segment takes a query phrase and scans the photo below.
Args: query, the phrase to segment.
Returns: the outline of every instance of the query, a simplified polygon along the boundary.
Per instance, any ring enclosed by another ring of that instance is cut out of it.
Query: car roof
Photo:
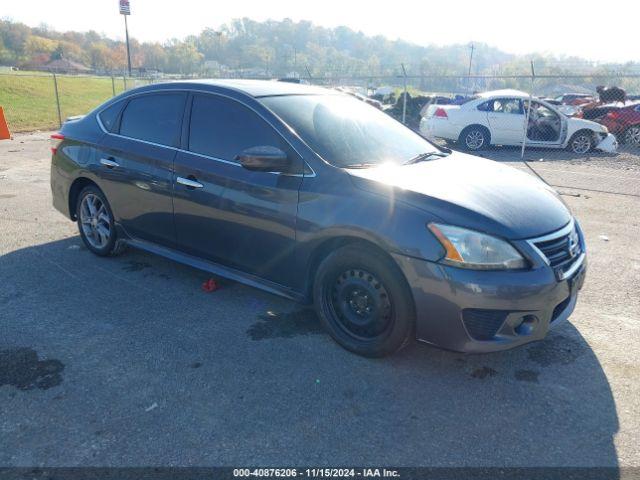
[[[523,91],[512,89],[503,89],[501,90],[497,90],[485,92],[478,94],[478,97],[486,99],[488,98],[501,97],[529,98],[529,94]]]
[[[155,87],[162,86],[178,86],[192,88],[205,87],[209,86],[234,90],[256,98],[270,96],[295,95],[313,94],[318,95],[337,94],[338,92],[320,87],[308,85],[270,80],[253,80],[231,79],[199,79],[197,80],[181,80],[177,82],[167,82],[159,84],[154,84]]]

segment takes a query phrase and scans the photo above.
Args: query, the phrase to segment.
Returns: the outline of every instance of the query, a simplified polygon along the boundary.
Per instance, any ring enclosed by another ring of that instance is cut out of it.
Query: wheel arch
[[[363,248],[373,250],[385,257],[398,271],[401,275],[410,294],[413,300],[413,292],[405,275],[400,266],[388,252],[387,250],[373,240],[354,235],[340,235],[329,238],[323,240],[315,246],[309,255],[305,275],[304,295],[307,300],[311,300],[315,279],[315,275],[320,265],[325,258],[334,251],[348,245],[357,245]]]
[[[574,138],[580,134],[584,134],[585,133],[591,136],[592,140],[592,150],[594,146],[595,147],[598,142],[597,139],[597,132],[590,128],[583,126],[572,133],[569,137],[565,148],[571,149],[571,144]]]
[[[74,180],[69,189],[68,200],[69,216],[73,221],[77,220],[76,209],[79,194],[82,190],[88,186],[94,186],[102,192],[99,186],[92,180],[86,177],[79,177]]]

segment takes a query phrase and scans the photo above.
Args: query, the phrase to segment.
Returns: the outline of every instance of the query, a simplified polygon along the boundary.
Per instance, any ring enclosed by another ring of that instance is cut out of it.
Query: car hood
[[[371,192],[386,195],[394,202],[403,202],[425,211],[446,223],[473,229],[510,239],[532,238],[560,229],[570,221],[571,215],[567,207],[554,190],[540,180],[529,174],[496,162],[465,154],[455,152],[447,157],[408,165],[383,165],[379,167],[347,170],[356,187]]]
[[[575,132],[582,129],[587,129],[592,130],[596,132],[604,132],[605,130],[604,126],[596,122],[589,120],[579,118],[569,117],[568,118],[570,133]]]

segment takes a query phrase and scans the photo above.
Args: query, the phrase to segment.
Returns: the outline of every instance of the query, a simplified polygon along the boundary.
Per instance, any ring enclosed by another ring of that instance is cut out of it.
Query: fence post
[[[526,113],[524,128],[523,139],[521,153],[521,160],[524,160],[525,148],[528,132],[528,127],[532,105],[533,88],[534,88],[535,73],[533,59],[531,62],[531,88],[529,96],[527,112]]]
[[[403,102],[402,119],[402,123],[406,125],[406,117],[407,95],[407,76],[405,67],[403,63],[401,65],[403,73],[404,89]]]
[[[112,92],[114,97],[116,96],[115,85],[114,77],[112,74],[111,78],[112,88]]]
[[[55,73],[53,73],[54,88],[55,94],[55,98],[56,102],[58,119],[59,123],[59,128],[63,127],[62,126],[62,119],[60,103],[59,98],[58,86],[57,82],[57,78]]]
[[[127,89],[127,84],[126,75],[123,75],[123,77],[124,91],[128,90]]]

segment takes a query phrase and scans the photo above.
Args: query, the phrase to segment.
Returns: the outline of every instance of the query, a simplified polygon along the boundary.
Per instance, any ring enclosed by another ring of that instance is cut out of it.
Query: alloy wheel
[[[483,145],[485,140],[484,141],[484,136],[482,132],[478,130],[472,130],[466,135],[465,139],[465,143],[467,147],[471,150],[476,150],[480,149]]]
[[[87,241],[93,247],[99,250],[105,248],[109,242],[112,234],[111,229],[111,219],[108,211],[103,201],[97,195],[89,193],[82,199],[79,211],[82,231]]]
[[[629,145],[640,146],[640,125],[636,125],[629,128],[626,132],[625,139],[625,143]]]
[[[587,153],[591,149],[592,143],[591,137],[586,134],[580,134],[573,139],[571,143],[571,148],[574,153],[581,154]]]

